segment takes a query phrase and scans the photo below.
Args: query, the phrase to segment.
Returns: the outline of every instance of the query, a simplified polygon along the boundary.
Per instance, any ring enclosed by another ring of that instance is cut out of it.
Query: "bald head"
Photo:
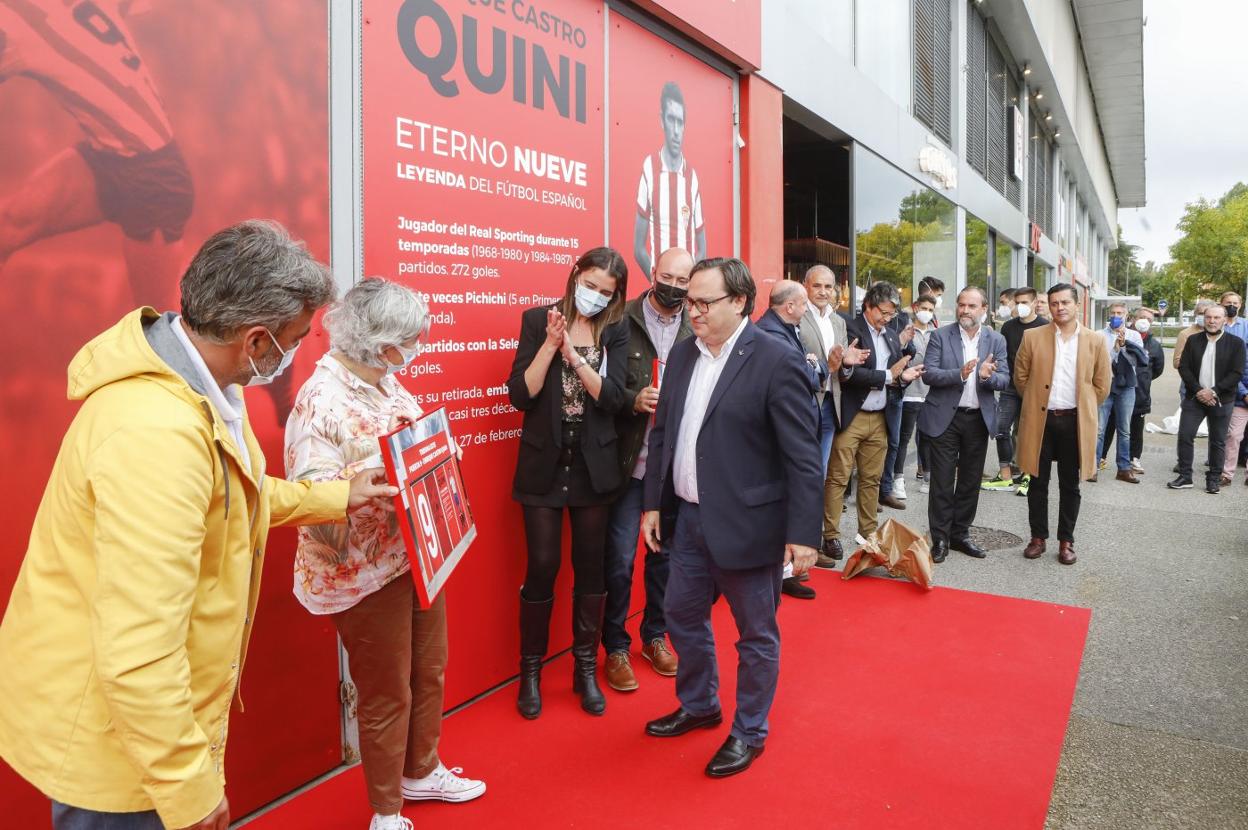
[[[694,264],[691,254],[683,248],[673,247],[662,252],[652,268],[652,277],[657,281],[663,281],[672,284],[680,282],[681,287],[685,287]],[[659,279],[665,276],[669,279]]]
[[[805,313],[807,304],[807,292],[801,283],[791,280],[780,280],[773,285],[770,295],[770,306],[786,323],[793,324],[799,323]]]

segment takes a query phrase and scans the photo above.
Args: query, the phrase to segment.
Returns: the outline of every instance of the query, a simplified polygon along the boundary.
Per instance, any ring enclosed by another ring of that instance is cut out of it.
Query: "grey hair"
[[[769,301],[770,307],[775,308],[797,298],[799,294],[805,296],[805,291],[801,283],[786,279],[775,282],[771,290]]]
[[[379,277],[368,277],[347,291],[325,316],[323,322],[330,338],[330,345],[352,360],[371,366],[384,366],[379,354],[387,347],[400,345],[424,333],[429,314],[427,304],[418,293],[406,287]]]
[[[836,280],[836,276],[832,269],[825,265],[820,263],[812,266],[805,272],[803,282],[809,282],[814,276],[825,274],[833,278],[834,286],[839,292],[839,285]]]
[[[752,316],[756,294],[756,286],[748,267],[743,261],[737,258],[714,257],[701,260],[695,264],[690,274],[691,278],[700,271],[714,269],[718,269],[722,276],[727,297],[732,298],[742,297],[746,300],[742,310],[742,317]]]
[[[885,281],[873,283],[866,291],[862,303],[864,308],[868,307],[877,308],[888,301],[892,303],[900,309],[901,303],[900,294],[895,286]]]
[[[181,279],[181,315],[193,331],[211,342],[222,343],[230,341],[241,328],[262,325],[275,334],[306,311],[318,309],[333,300],[336,293],[330,270],[311,255],[302,241],[294,240],[280,224],[266,220],[248,220],[215,233],[200,248]]]
[[[1193,310],[1195,314],[1203,314],[1205,309],[1207,309],[1209,305],[1213,305],[1213,301],[1206,299],[1199,299],[1195,304]]]
[[[960,297],[962,293],[973,292],[978,293],[981,299],[982,304],[987,307],[989,302],[987,293],[981,287],[975,286],[967,286],[960,291],[958,296]]]

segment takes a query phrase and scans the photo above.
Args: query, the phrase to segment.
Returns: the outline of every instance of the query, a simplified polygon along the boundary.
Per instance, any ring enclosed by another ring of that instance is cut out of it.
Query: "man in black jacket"
[[[694,263],[690,253],[677,247],[662,252],[653,268],[651,289],[625,305],[625,318],[629,332],[625,404],[615,419],[619,439],[622,485],[617,501],[612,505],[608,527],[604,574],[607,595],[601,639],[607,655],[605,672],[608,685],[618,691],[633,691],[639,686],[630,661],[631,639],[626,629],[641,522],[643,484],[646,468],[646,444],[659,398],[660,382],[653,374],[657,360],[660,377],[672,346],[692,335],[688,315],[682,309]],[[676,676],[677,658],[667,646],[666,625],[662,606],[668,578],[668,551],[664,548],[647,552],[644,562],[645,606],[640,627],[643,656],[661,676]]]
[[[736,708],[730,735],[705,769],[712,778],[743,772],[763,751],[780,668],[780,638],[776,614],[784,565],[791,562],[798,577],[815,562],[820,526],[818,485],[822,469],[818,451],[817,414],[802,358],[749,322],[756,288],[745,264],[735,258],[699,261],[692,273],[686,304],[695,336],[673,346],[663,381],[663,392],[649,441],[644,497],[643,535],[651,551],[669,543],[670,573],[664,608],[673,645],[681,658],[675,685],[680,708],[646,725],[647,734],[669,739],[699,728],[714,728],[722,723],[715,644],[710,622],[713,596],[718,589],[728,603],[738,630]]]
[[[1245,344],[1243,340],[1224,331],[1226,312],[1221,305],[1211,305],[1204,315],[1204,335],[1196,334],[1189,338],[1181,356],[1179,368],[1186,395],[1181,405],[1178,447],[1179,474],[1177,478],[1167,484],[1170,489],[1188,489],[1193,487],[1192,470],[1195,437],[1201,421],[1208,421],[1208,467],[1206,475],[1206,492],[1217,495],[1225,459],[1225,443],[1232,410],[1244,369],[1245,359]]]

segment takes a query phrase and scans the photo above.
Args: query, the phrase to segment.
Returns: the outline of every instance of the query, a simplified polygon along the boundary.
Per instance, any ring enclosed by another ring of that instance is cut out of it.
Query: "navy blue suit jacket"
[[[780,564],[786,544],[820,545],[823,510],[823,477],[818,438],[818,414],[801,357],[776,337],[760,334],[755,325],[747,321],[729,356],[710,398],[696,444],[698,493],[702,524],[713,560],[724,569],[745,569]],[[661,537],[672,539],[678,502],[673,481],[676,445],[695,364],[701,355],[694,337],[677,343],[670,352],[649,445],[643,509],[661,511]]]
[[[821,360],[818,366],[812,366],[805,358],[806,352],[801,341],[800,336],[795,326],[787,323],[772,309],[768,309],[760,318],[756,324],[758,328],[778,338],[796,351],[801,358],[811,385],[812,394],[817,393],[827,379],[828,369],[825,355]]]
[[[958,324],[954,323],[939,328],[930,337],[924,357],[924,381],[930,387],[918,419],[918,429],[926,436],[937,437],[945,432],[952,420],[964,389],[961,373],[963,363],[963,345]],[[978,364],[975,370],[979,409],[990,436],[996,435],[997,403],[995,393],[1009,388],[1011,382],[1005,337],[981,324],[978,347],[978,357],[981,363],[991,354],[995,356],[996,368],[987,381],[980,378]]]
[[[847,429],[870,393],[874,390],[884,389],[890,399],[899,396],[904,385],[890,384],[888,370],[876,370],[876,356],[869,325],[860,314],[847,324],[847,337],[850,344],[856,340],[858,348],[869,349],[873,351],[864,365],[841,370],[842,396],[841,430]],[[905,349],[901,344],[897,333],[886,326],[883,331],[888,351],[886,366],[893,366],[905,353]]]

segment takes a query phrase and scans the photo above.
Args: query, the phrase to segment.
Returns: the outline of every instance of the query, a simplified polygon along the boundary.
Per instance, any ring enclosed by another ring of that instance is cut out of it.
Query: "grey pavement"
[[[982,492],[976,525],[1011,532],[1025,540],[1014,547],[991,552],[986,560],[973,560],[954,551],[936,570],[937,585],[1087,607],[1093,611],[1074,704],[1046,825],[1049,830],[1108,828],[1200,828],[1206,830],[1248,828],[1248,518],[1248,493],[1242,468],[1217,497],[1197,489],[1172,492],[1165,487],[1175,461],[1176,436],[1146,433],[1141,485],[1115,481],[1112,466],[1096,483],[1082,483],[1082,507],[1076,532],[1077,565],[1066,567],[1056,561],[1055,540],[1044,557],[1031,562],[1020,557],[1028,532],[1026,500],[1010,492]],[[926,530],[926,496],[918,493],[912,448],[906,483],[909,495],[905,512],[886,509],[880,520],[891,516]],[[1154,412],[1148,419],[1157,423],[1178,409],[1178,378],[1170,364],[1154,386]],[[843,538],[853,539],[855,520],[852,506],[842,522]],[[987,470],[996,472],[995,442],[988,450]],[[1056,481],[1051,487],[1051,522],[1056,522]],[[1205,459],[1206,441],[1197,439],[1196,462]]]

